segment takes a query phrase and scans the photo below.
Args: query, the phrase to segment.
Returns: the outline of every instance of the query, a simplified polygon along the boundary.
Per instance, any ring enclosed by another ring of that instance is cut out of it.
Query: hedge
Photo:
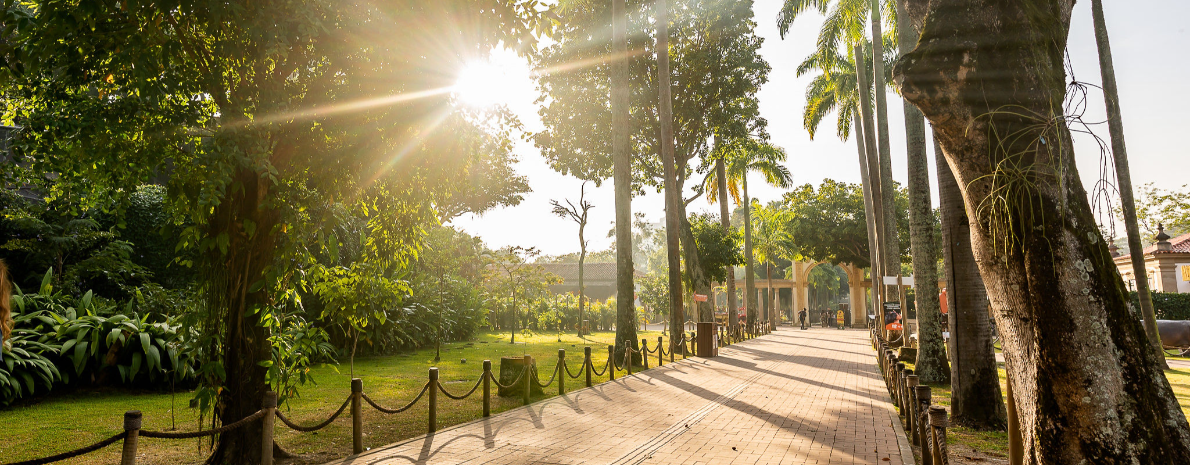
[[[1190,294],[1152,292],[1151,294],[1157,319],[1162,320],[1190,320]],[[1131,292],[1131,298],[1134,307],[1139,310],[1139,305],[1138,294],[1135,292]]]

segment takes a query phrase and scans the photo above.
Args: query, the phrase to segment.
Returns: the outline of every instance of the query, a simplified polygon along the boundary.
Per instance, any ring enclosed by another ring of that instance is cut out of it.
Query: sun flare
[[[459,102],[472,107],[489,107],[509,103],[509,94],[517,85],[513,71],[506,66],[502,66],[490,61],[476,61],[466,65],[459,74],[454,86],[454,95]]]

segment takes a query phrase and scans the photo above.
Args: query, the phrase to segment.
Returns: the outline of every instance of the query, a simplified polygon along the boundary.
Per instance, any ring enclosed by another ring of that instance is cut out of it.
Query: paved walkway
[[[344,459],[336,464],[729,464],[902,464],[914,461],[875,365],[873,353],[864,330],[843,331],[817,328],[805,331],[783,328],[773,334],[721,349],[719,358],[687,360],[551,399]]]

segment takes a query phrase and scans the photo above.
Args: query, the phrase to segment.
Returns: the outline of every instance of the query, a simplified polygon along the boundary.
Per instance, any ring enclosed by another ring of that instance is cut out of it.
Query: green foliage
[[[677,0],[669,2],[671,86],[675,136],[674,152],[680,177],[687,180],[698,163],[690,163],[709,154],[708,141],[715,132],[726,138],[765,135],[767,122],[760,116],[755,94],[766,81],[770,67],[758,53],[762,40],[756,34],[751,1],[721,0]],[[553,44],[535,57],[538,67],[557,70],[542,75],[539,82],[544,105],[539,112],[545,129],[532,137],[553,170],[598,183],[611,176],[611,155],[610,66],[605,58],[611,54],[611,35],[607,33],[611,17],[611,6],[606,2],[583,2],[568,9]],[[660,161],[655,30],[650,2],[632,0],[626,10],[628,57],[623,58],[629,77],[629,125],[632,140],[634,188],[661,188],[663,168]]]
[[[1157,319],[1168,320],[1190,320],[1190,294],[1168,293],[1152,292],[1151,297],[1153,302],[1155,314]],[[1138,319],[1139,317],[1139,298],[1137,292],[1133,291],[1130,294],[1133,309],[1136,309]]]
[[[669,312],[669,293],[668,278],[665,273],[651,273],[637,280],[638,291],[638,295],[643,307],[653,314],[658,318],[663,318],[668,316]]]
[[[1181,190],[1173,189],[1164,189],[1156,187],[1150,182],[1141,187],[1136,199],[1137,220],[1144,231],[1142,242],[1146,246],[1152,244],[1159,224],[1164,226],[1166,233],[1172,237],[1176,237],[1182,234],[1190,233],[1190,185],[1182,185]],[[1116,208],[1116,215],[1122,218],[1118,208]]]
[[[3,346],[3,364],[0,364],[0,405],[6,406],[18,399],[36,394],[39,388],[44,391],[49,391],[53,385],[62,381],[62,377],[58,368],[53,361],[60,351],[60,347],[51,339],[40,333],[36,328],[45,322],[41,320],[39,312],[33,313],[19,313],[14,316],[15,325],[13,333]]]
[[[811,260],[835,263],[850,263],[862,268],[870,266],[870,260],[862,186],[825,179],[818,188],[808,183],[784,194],[781,202],[782,208],[789,212],[787,227],[792,241],[802,255]],[[895,197],[898,230],[901,244],[908,244],[907,192],[898,186]],[[939,222],[935,214],[935,234],[940,236]],[[902,261],[907,262],[909,257],[902,251]]]
[[[715,282],[725,282],[727,278],[727,267],[745,264],[741,248],[743,242],[741,232],[733,230],[729,231],[724,229],[716,215],[702,214],[693,214],[689,219],[697,248],[699,257],[699,264],[708,279]]]

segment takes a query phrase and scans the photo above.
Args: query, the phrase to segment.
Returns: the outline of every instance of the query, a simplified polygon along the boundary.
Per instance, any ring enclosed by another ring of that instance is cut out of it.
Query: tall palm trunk
[[[887,242],[882,240],[885,235],[886,210],[882,202],[884,186],[879,171],[879,157],[877,153],[872,111],[868,92],[871,88],[865,72],[863,48],[862,44],[855,46],[857,77],[865,150],[867,154],[867,178],[872,188],[872,201],[873,205],[875,237],[877,248],[878,266],[873,269],[872,286],[878,291],[877,312],[877,326],[884,327],[882,302],[895,296],[894,290],[882,285],[882,277],[888,275],[891,266],[886,246]]]
[[[679,234],[680,226],[681,200],[678,188],[674,148],[673,122],[668,46],[668,9],[666,0],[655,0],[657,28],[656,49],[658,65],[659,111],[661,139],[661,155],[664,172],[664,190],[666,210],[666,236],[668,264],[668,283],[670,291],[670,328],[672,336],[681,334],[684,316]]]
[[[923,23],[922,40],[898,61],[897,72],[903,95],[928,117],[962,193],[972,226],[972,248],[991,301],[1004,350],[1023,441],[1023,456],[1028,463],[1190,463],[1190,427],[1150,345],[1144,328],[1129,309],[1127,292],[1096,222],[1076,166],[1071,133],[1061,115],[1068,79],[1063,65],[1074,1],[1010,2],[987,0],[933,0],[927,4],[915,3],[908,13]]]
[[[873,206],[873,197],[874,193],[870,180],[867,154],[865,149],[863,121],[860,111],[856,110],[853,117],[860,169],[865,211],[865,217],[868,239],[870,264],[869,268],[872,279],[871,294],[871,312],[877,316],[877,324],[879,324],[881,311],[879,307],[881,286],[876,283],[880,274],[879,267],[875,214]]]
[[[898,236],[895,202],[895,190],[892,178],[887,109],[887,95],[884,77],[881,14],[880,6],[878,0],[871,0],[871,15],[873,88],[875,100],[876,134],[878,142],[879,168],[881,183],[881,207],[884,211],[882,254],[885,264],[886,276],[900,276],[900,267],[901,249]],[[886,286],[885,295],[889,298],[900,295],[900,285]],[[906,308],[905,303],[901,301],[902,309]]]
[[[1130,258],[1137,281],[1136,286],[1146,333],[1157,357],[1164,368],[1168,369],[1159,335],[1157,331],[1155,314],[1148,283],[1136,213],[1128,159],[1126,149],[1113,62],[1102,7],[1102,0],[1092,0],[1092,8],[1106,108],[1113,155],[1117,173],[1117,186],[1120,197],[1120,206],[1127,234]]]
[[[939,145],[935,142],[943,247],[945,281],[947,285],[947,302],[950,337],[951,414],[955,423],[979,430],[995,429],[1002,430],[1006,427],[1006,413],[1000,386],[987,303],[987,295],[971,247],[970,227],[959,188]]]
[[[615,219],[617,262],[616,337],[616,354],[622,358],[626,347],[637,348],[637,319],[633,278],[631,192],[631,174],[628,71],[623,57],[627,56],[626,30],[627,16],[624,0],[612,0],[613,46],[613,55],[617,57],[612,63],[613,170],[615,197]],[[632,360],[638,360],[638,356],[634,355]]]
[[[778,306],[778,297],[773,285],[773,269],[771,261],[767,265],[766,273],[767,277],[769,307],[768,318],[768,322],[774,326],[778,318],[777,316]]]
[[[720,206],[720,216],[721,224],[727,233],[731,232],[725,164],[724,159],[720,158],[716,162],[717,188]],[[728,266],[726,270],[727,276],[726,284],[727,296],[727,313],[728,325],[733,333],[738,329],[738,314],[736,297],[735,276],[734,267]],[[719,136],[716,134],[716,148],[719,144]]]
[[[744,204],[744,223],[745,257],[746,261],[745,268],[746,319],[749,331],[753,333],[756,329],[757,307],[757,292],[755,284],[755,272],[752,239],[751,204],[748,189],[748,173],[744,171],[741,182]]]
[[[950,374],[943,334],[942,319],[938,298],[936,253],[938,248],[934,240],[933,217],[929,179],[929,163],[926,155],[924,117],[917,107],[907,101],[903,101],[907,149],[908,173],[907,179],[908,189],[913,272],[915,276],[915,300],[918,323],[918,350],[914,371],[922,383],[937,384],[950,382]],[[900,2],[896,2],[897,8],[898,43],[901,51],[909,50],[918,40],[918,32],[904,13]]]

